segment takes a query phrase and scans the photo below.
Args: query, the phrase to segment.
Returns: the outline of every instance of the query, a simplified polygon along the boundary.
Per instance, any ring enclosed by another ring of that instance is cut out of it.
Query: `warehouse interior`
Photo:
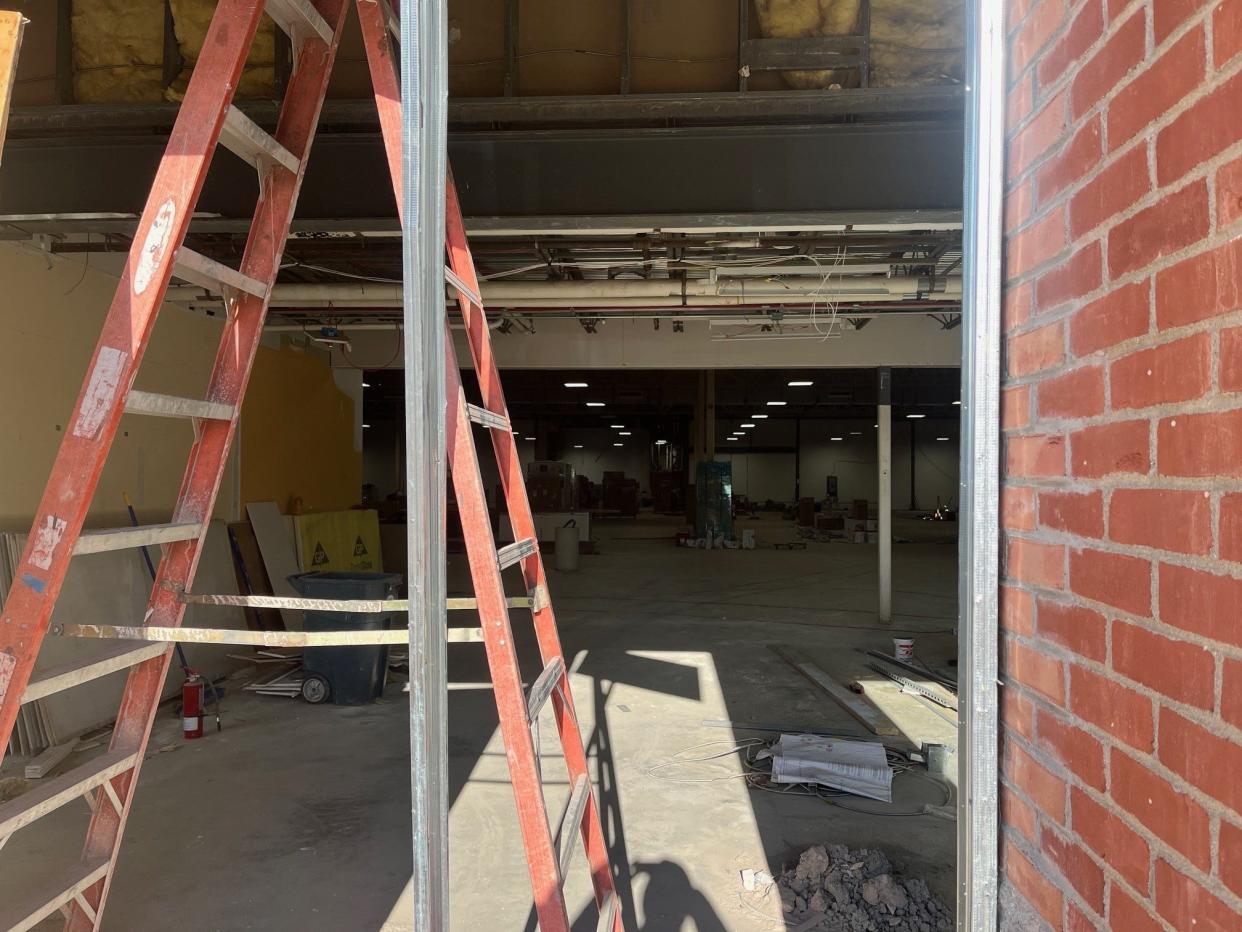
[[[454,0],[447,4],[448,153],[544,562],[624,929],[681,930],[952,927],[956,879],[958,586],[963,270],[963,4],[898,0],[612,0],[584,7],[559,0]],[[327,570],[397,574],[393,594],[407,598],[407,471],[421,452],[408,436],[402,237],[358,15],[351,3],[226,465],[223,469],[192,592],[242,597],[238,604],[189,604],[184,626],[268,633],[310,631],[309,614],[243,600],[297,595],[287,576]],[[169,669],[99,929],[156,930],[178,913],[194,928],[412,929],[410,650],[393,645],[365,702],[315,701],[302,649],[185,644],[207,701],[190,736],[182,669]],[[216,8],[209,0],[32,0],[13,5],[26,17],[0,164],[0,317],[10,338],[0,343],[0,432],[14,440],[0,456],[0,597],[22,585],[20,559],[114,291],[131,271],[140,215]],[[43,891],[77,860],[93,809],[75,798],[30,825],[14,816],[58,779],[108,752],[126,675],[121,671],[23,703],[0,772],[0,922],[49,930],[82,905]],[[487,656],[477,642],[447,644],[449,929],[539,928]],[[126,415],[95,487],[87,529],[169,522],[196,427]],[[157,546],[75,558],[33,672],[93,662],[114,644],[66,633],[75,626],[143,624]],[[176,267],[134,390],[200,398],[230,312],[229,300]],[[259,185],[252,167],[221,149],[190,218],[185,249],[234,269],[243,263]],[[774,778],[773,745],[782,735],[879,748],[882,790]],[[236,108],[271,131],[300,48],[266,16],[236,88]],[[450,483],[445,508],[448,598],[473,595],[465,518]],[[547,808],[556,820],[570,791],[548,709],[532,728]],[[515,542],[485,424],[474,432],[495,543]],[[485,406],[456,299],[467,286],[449,279],[449,327],[467,403]],[[597,928],[596,898],[580,857],[563,881],[572,929]],[[523,682],[530,688],[543,668],[526,609],[511,616]],[[452,612],[450,629],[481,625],[473,611]],[[521,578],[505,573],[509,597],[525,595]]]

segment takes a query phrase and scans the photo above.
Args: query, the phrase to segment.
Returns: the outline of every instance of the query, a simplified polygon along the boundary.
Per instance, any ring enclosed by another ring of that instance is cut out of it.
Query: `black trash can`
[[[331,700],[338,705],[356,705],[371,703],[381,695],[385,682],[389,649],[387,645],[362,646],[337,646],[306,648],[303,652],[303,699],[316,703]],[[302,597],[326,599],[394,599],[401,574],[350,572],[311,572],[288,577],[291,583]],[[392,613],[305,611],[305,631],[312,632],[354,630],[387,630],[391,625]]]

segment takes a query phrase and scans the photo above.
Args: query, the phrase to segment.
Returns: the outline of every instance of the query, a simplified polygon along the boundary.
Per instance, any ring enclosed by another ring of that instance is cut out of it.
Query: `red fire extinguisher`
[[[183,685],[182,711],[183,721],[183,735],[186,740],[202,738],[203,734],[205,687],[203,679],[197,674],[187,670],[187,677]]]

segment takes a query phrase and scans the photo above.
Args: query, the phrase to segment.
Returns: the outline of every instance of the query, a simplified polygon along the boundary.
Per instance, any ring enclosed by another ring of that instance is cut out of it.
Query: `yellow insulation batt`
[[[961,81],[964,55],[964,10],[962,0],[873,0],[871,7],[871,86],[909,86],[957,83]],[[763,37],[782,38],[845,35],[856,29],[861,0],[754,0]],[[805,89],[857,86],[857,74],[851,70],[784,71],[785,80],[792,88]]]
[[[183,65],[180,73],[166,89],[163,82],[164,0],[73,0],[73,52],[75,101],[82,103],[156,102],[181,98],[216,7],[214,0],[171,0],[175,34]],[[275,78],[274,24],[266,16],[261,23],[236,94],[238,98],[274,96]]]

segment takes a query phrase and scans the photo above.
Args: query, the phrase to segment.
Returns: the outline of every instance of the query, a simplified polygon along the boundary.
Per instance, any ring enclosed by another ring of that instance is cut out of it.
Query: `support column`
[[[705,457],[709,462],[714,460],[716,449],[715,413],[716,411],[714,370],[705,370],[704,374],[705,396],[705,416],[704,420],[705,440]]]
[[[406,444],[409,451],[406,464],[410,674],[409,697],[412,840],[412,929],[439,930],[449,928],[449,899],[445,560],[446,468],[446,328],[444,297],[447,105],[447,3],[443,0],[412,0],[401,5],[402,218]]]
[[[878,578],[878,618],[881,623],[892,623],[891,554],[892,537],[891,440],[891,369],[881,367],[878,371],[877,441],[878,479],[878,547],[879,555]]]

